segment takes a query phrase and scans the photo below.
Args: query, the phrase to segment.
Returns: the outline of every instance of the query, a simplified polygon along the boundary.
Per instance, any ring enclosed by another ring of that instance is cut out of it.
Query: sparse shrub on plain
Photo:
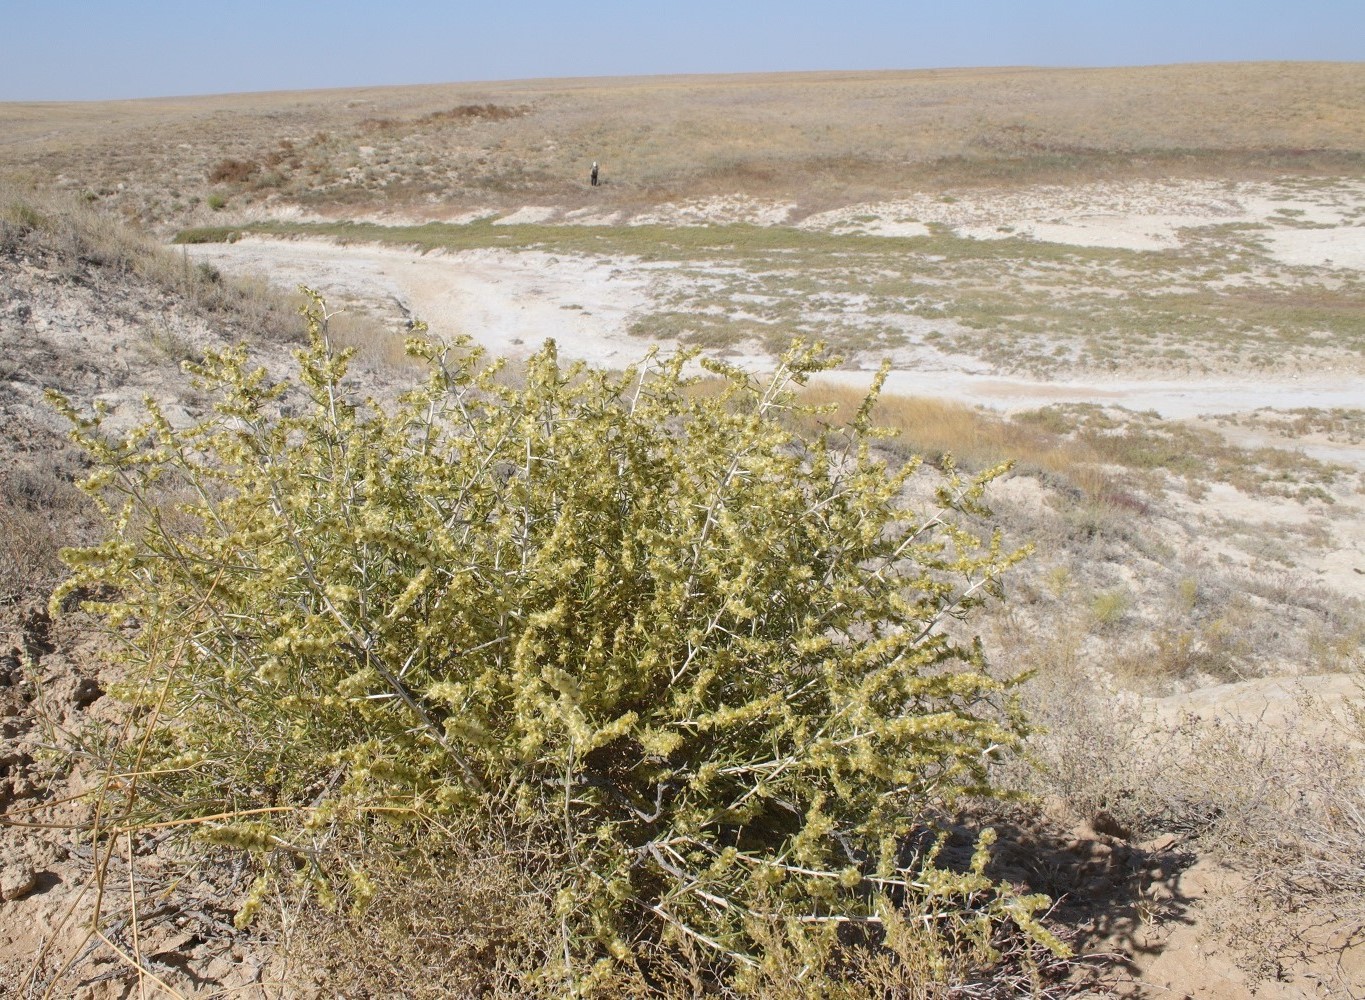
[[[1090,603],[1090,610],[1095,620],[1098,624],[1107,626],[1117,624],[1127,612],[1130,602],[1127,592],[1118,589],[1097,593],[1093,596]]]
[[[208,179],[210,183],[244,183],[260,171],[260,164],[253,160],[247,160],[232,158],[226,158],[213,166],[208,173]]]
[[[1070,568],[1065,565],[1058,565],[1049,570],[1046,576],[1046,583],[1049,591],[1053,597],[1060,600],[1065,597],[1074,584],[1074,580]]]
[[[1055,951],[1063,948],[1037,921],[1046,897],[1021,897],[983,875],[989,835],[965,871],[938,866],[935,853],[906,853],[906,836],[963,793],[990,793],[992,764],[1011,755],[1028,728],[1013,706],[1012,682],[990,674],[979,642],[956,643],[941,626],[983,602],[1019,554],[978,533],[983,488],[1000,469],[969,479],[945,475],[931,511],[905,510],[901,492],[917,465],[892,473],[871,453],[873,392],[846,427],[801,438],[785,419],[806,376],[826,366],[816,349],[795,345],[767,383],[715,362],[720,392],[689,394],[684,355],[614,374],[560,366],[549,343],[512,388],[466,342],[449,349],[414,341],[432,375],[392,413],[347,395],[345,355],[330,352],[317,299],[297,387],[273,383],[238,350],[210,355],[191,371],[217,402],[215,417],[178,432],[153,407],[147,426],[115,442],[65,406],[100,470],[89,484],[111,519],[107,542],[67,554],[76,572],[52,602],[81,587],[110,598],[85,605],[127,631],[125,696],[138,710],[135,740],[111,761],[112,814],[125,829],[157,824],[256,853],[262,877],[238,916],[248,921],[277,880],[307,883],[361,912],[374,900],[388,823],[475,828],[497,843],[534,843],[549,886],[553,949],[541,957],[544,981],[590,989],[661,949],[694,949],[753,985],[773,968],[763,941],[831,967],[854,940],[963,955],[988,963],[1001,925]],[[379,859],[325,860],[338,837],[368,842]]]
[[[1174,605],[1177,611],[1187,614],[1193,612],[1200,598],[1200,589],[1198,580],[1193,577],[1182,577],[1177,584],[1173,600]]]
[[[365,118],[358,124],[362,132],[384,132],[409,131],[428,126],[455,123],[463,124],[478,121],[502,121],[522,117],[531,113],[532,108],[525,105],[500,105],[492,103],[466,104],[443,110],[432,112],[407,121],[390,118]]]

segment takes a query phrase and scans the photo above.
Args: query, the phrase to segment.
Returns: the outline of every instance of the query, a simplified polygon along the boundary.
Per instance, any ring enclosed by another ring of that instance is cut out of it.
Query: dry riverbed
[[[538,226],[539,247],[418,251],[395,245],[255,237],[185,248],[190,257],[234,273],[262,273],[281,285],[308,284],[336,303],[395,320],[417,316],[438,336],[469,335],[498,354],[525,354],[552,336],[565,355],[612,367],[638,360],[652,344],[694,343],[748,367],[765,368],[786,335],[805,334],[824,338],[849,358],[837,380],[863,384],[885,356],[893,362],[890,390],[1018,410],[1055,402],[1095,402],[1181,418],[1257,409],[1365,407],[1365,336],[1357,329],[1365,312],[1365,186],[1358,182],[1229,183],[1174,181],[976,192],[855,206],[790,222],[791,207],[734,196],[599,217],[547,208],[525,208],[493,219],[493,225]],[[738,251],[713,260],[592,254],[546,246],[556,233],[586,226],[723,227],[737,224],[786,227],[829,235],[836,258],[839,236],[887,236],[887,252],[878,257],[876,240],[858,242],[856,266],[820,272],[823,261],[810,262],[818,278],[773,265],[774,254]],[[886,266],[884,280],[868,282],[866,270]],[[1096,308],[1113,313],[1092,323]]]

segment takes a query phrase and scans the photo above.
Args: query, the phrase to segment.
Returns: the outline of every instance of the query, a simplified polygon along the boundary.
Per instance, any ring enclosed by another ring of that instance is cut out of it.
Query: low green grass
[[[499,224],[490,217],[463,224],[436,222],[396,227],[369,222],[302,222],[258,221],[231,227],[193,227],[179,231],[174,243],[225,242],[232,233],[327,238],[343,241],[407,245],[423,251],[489,248],[536,249],[669,260],[713,260],[727,257],[750,258],[765,254],[832,254],[838,259],[873,257],[890,261],[901,255],[938,259],[943,262],[1026,261],[1034,265],[1092,263],[1146,268],[1149,255],[1127,250],[1075,246],[1022,239],[974,240],[939,232],[926,236],[890,237],[738,223],[700,226],[631,225],[619,226],[582,226],[539,224]]]

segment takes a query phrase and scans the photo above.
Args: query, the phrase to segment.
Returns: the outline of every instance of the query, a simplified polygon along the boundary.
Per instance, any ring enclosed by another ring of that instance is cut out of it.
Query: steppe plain
[[[885,357],[894,366],[881,418],[904,432],[890,454],[954,455],[968,469],[1016,461],[990,498],[1011,543],[1037,546],[1010,582],[1008,601],[974,624],[997,665],[1035,672],[1026,700],[1050,730],[1036,737],[1033,765],[1002,777],[1032,798],[1009,815],[1003,870],[1061,900],[1053,918],[1091,958],[1092,990],[1213,997],[1365,996],[1365,792],[1359,686],[1365,651],[1365,65],[1250,64],[1106,70],[995,70],[541,81],[79,104],[0,105],[0,177],[8,186],[0,254],[0,627],[6,659],[6,810],[56,826],[5,829],[0,892],[0,995],[130,996],[155,989],[116,956],[140,948],[147,967],[186,995],[293,995],[315,968],[278,959],[288,928],[251,937],[226,930],[233,879],[205,878],[200,898],[166,901],[152,877],[110,909],[107,946],[88,948],[81,921],[93,855],[73,831],[80,771],[54,773],[46,750],[102,713],[100,643],[77,618],[51,624],[39,609],[60,572],[54,550],[95,530],[69,486],[80,470],[40,392],[51,385],[130,422],[149,391],[191,420],[201,403],[176,365],[211,344],[246,335],[267,364],[282,368],[289,343],[287,291],[302,282],[327,294],[339,338],[355,345],[367,391],[392,395],[412,374],[399,348],[414,318],[515,357],[554,337],[566,355],[613,367],[636,361],[651,345],[689,345],[761,371],[793,335],[825,340],[845,361],[811,392],[845,406]],[[152,268],[132,249],[108,252],[110,219],[176,246]],[[14,208],[64,200],[87,221],[42,234]],[[138,939],[128,902],[160,906]],[[311,942],[366,930],[311,927]],[[390,968],[356,990],[395,989]],[[603,164],[603,185],[586,184],[591,161]]]

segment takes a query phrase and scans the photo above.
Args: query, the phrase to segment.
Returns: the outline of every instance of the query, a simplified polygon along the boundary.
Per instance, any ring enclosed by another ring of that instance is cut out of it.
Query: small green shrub
[[[1097,593],[1091,600],[1090,609],[1095,621],[1102,625],[1114,625],[1122,619],[1128,610],[1129,600],[1127,593],[1121,589]]]
[[[1175,606],[1178,611],[1187,614],[1193,612],[1199,602],[1200,596],[1200,589],[1198,581],[1192,577],[1182,577],[1177,584],[1174,600]]]
[[[171,242],[175,244],[235,243],[242,237],[242,231],[230,227],[214,226],[212,227],[195,227],[178,232]]]
[[[1065,565],[1058,565],[1049,570],[1045,578],[1048,589],[1055,598],[1062,599],[1075,584],[1069,567]]]
[[[1034,917],[1046,898],[1017,896],[983,876],[988,836],[966,871],[939,867],[935,851],[906,854],[907,836],[958,794],[990,791],[990,765],[1014,751],[1026,730],[1006,681],[990,675],[979,643],[956,643],[941,626],[981,603],[1020,554],[970,530],[991,472],[967,482],[949,471],[931,512],[906,510],[900,497],[915,463],[893,474],[870,452],[872,394],[847,427],[798,438],[785,419],[806,376],[826,366],[816,349],[795,345],[766,384],[717,362],[718,391],[689,394],[685,354],[615,375],[559,364],[551,341],[512,387],[465,342],[451,349],[412,341],[432,374],[392,412],[350,398],[344,381],[347,354],[331,353],[316,296],[297,386],[272,383],[238,348],[188,367],[216,403],[215,417],[175,431],[152,404],[146,426],[116,441],[61,403],[100,470],[90,483],[113,525],[104,544],[66,553],[75,573],[52,603],[78,589],[108,598],[85,603],[123,631],[138,738],[110,763],[123,827],[168,826],[257,853],[264,874],[239,917],[260,907],[272,874],[305,879],[363,909],[377,891],[362,856],[329,867],[326,846],[343,832],[382,847],[385,822],[482,827],[492,843],[538,843],[559,941],[545,974],[583,987],[655,946],[701,948],[746,976],[764,968],[763,939],[829,956],[855,930],[872,940],[895,929],[902,911],[946,941],[989,941],[1002,920],[1061,950]]]
[[[209,208],[214,211],[219,211],[225,208],[228,204],[227,199],[223,196],[215,193],[209,195],[206,201]]]

